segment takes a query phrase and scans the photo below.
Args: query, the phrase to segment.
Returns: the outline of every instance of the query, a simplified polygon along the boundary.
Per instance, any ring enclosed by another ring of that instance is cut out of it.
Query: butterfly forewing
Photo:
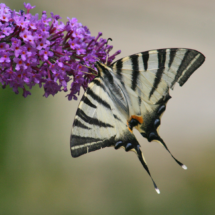
[[[173,49],[166,49],[154,50],[140,53],[123,58],[112,64],[113,72],[115,72],[117,77],[124,83],[127,88],[131,87],[135,92],[138,87],[142,92],[142,99],[155,105],[164,95],[166,95],[170,87],[173,87],[177,81],[182,86],[193,72],[203,63],[205,58],[202,54],[197,51],[189,49],[179,49],[175,48]]]

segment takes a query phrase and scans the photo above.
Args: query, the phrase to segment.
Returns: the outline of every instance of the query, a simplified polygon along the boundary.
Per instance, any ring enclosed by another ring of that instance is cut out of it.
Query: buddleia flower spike
[[[24,3],[25,11],[13,11],[3,3],[0,4],[0,82],[4,89],[8,84],[17,95],[22,88],[24,97],[31,95],[30,90],[34,85],[38,85],[44,88],[44,96],[54,95],[60,91],[69,92],[67,96],[69,100],[74,99],[76,100],[82,86],[86,90],[87,86],[94,78],[98,74],[94,64],[98,60],[104,63],[107,61],[110,65],[116,55],[109,57],[109,53],[113,46],[107,45],[108,40],[101,38],[102,34],[100,31],[96,37],[91,36],[89,29],[78,22],[76,18],[68,19],[66,24],[60,21],[61,17],[52,13],[50,18],[47,16],[46,11],[41,12],[43,17],[39,18],[38,14],[33,15],[29,12],[36,6],[32,6],[28,3]],[[68,84],[72,79],[72,82],[68,90]]]

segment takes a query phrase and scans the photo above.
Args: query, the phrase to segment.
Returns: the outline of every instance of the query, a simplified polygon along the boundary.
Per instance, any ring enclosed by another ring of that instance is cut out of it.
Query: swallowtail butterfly
[[[126,57],[119,60],[108,66],[98,61],[96,67],[98,71],[98,75],[89,85],[80,102],[74,121],[70,140],[71,154],[73,158],[106,147],[113,146],[115,149],[124,148],[126,152],[131,151],[135,152],[139,160],[151,178],[155,188],[158,193],[160,192],[152,178],[146,162],[140,149],[140,146],[132,131],[134,127],[150,142],[154,140],[160,143],[170,154],[173,158],[183,169],[187,167],[177,160],[171,153],[163,140],[159,135],[158,130],[161,123],[161,117],[165,110],[167,102],[171,97],[169,94],[169,87],[171,90],[177,81],[181,87],[197,68],[201,66],[205,59],[204,55],[195,50],[182,48],[171,48],[169,49],[160,49],[143,52]]]

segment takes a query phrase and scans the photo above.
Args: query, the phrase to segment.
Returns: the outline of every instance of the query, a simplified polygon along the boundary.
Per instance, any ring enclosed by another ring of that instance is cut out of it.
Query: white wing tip
[[[155,188],[156,192],[159,194],[160,194],[160,190],[157,188]]]
[[[186,165],[182,165],[182,168],[185,170],[187,170],[187,166]]]

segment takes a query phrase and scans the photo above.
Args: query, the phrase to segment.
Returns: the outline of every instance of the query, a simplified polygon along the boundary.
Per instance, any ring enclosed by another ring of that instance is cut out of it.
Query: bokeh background
[[[67,17],[76,17],[83,25],[87,25],[95,37],[100,30],[105,38],[112,37],[114,50],[122,49],[122,53],[118,58],[142,51],[159,48],[176,47],[192,48],[201,51],[206,57],[206,62],[199,68],[181,89],[178,85],[171,93],[172,99],[168,102],[167,110],[163,116],[160,134],[174,155],[188,166],[188,171],[182,170],[162,147],[156,143],[149,143],[136,132],[152,174],[161,191],[160,195],[156,194],[150,179],[133,153],[127,153],[123,150],[116,151],[112,148],[108,148],[88,154],[74,160],[70,155],[69,141],[71,128],[75,112],[78,105],[78,101],[68,101],[63,92],[53,97],[46,98],[42,96],[44,91],[36,87],[32,90],[32,95],[25,99],[21,95],[15,95],[11,88],[0,89],[0,215],[68,215],[153,214],[190,215],[215,214],[215,78],[214,55],[215,39],[215,1],[205,0],[135,0],[129,1],[113,0],[30,0],[28,2],[37,7],[31,13],[40,13],[45,10],[49,13],[59,14],[65,23]],[[23,1],[8,0],[4,1],[11,9],[23,9]]]

